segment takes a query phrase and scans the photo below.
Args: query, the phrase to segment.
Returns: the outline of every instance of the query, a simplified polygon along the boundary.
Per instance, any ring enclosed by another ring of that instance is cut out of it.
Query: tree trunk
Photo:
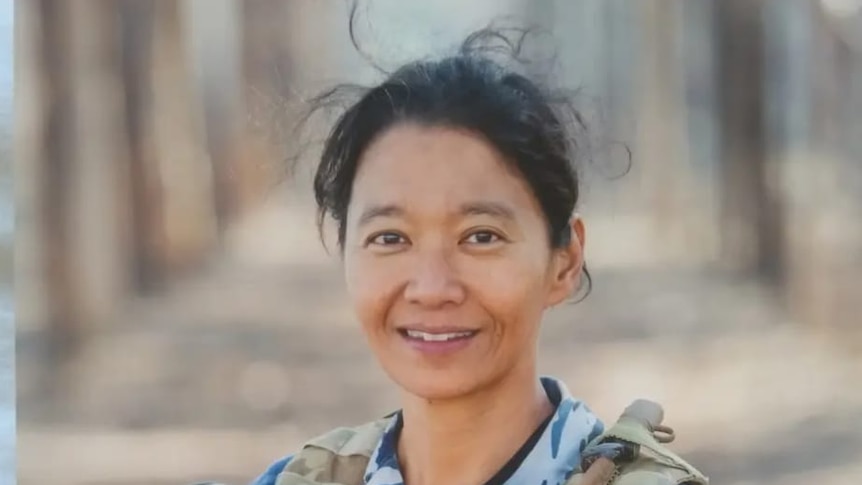
[[[717,71],[720,77],[718,99],[722,172],[721,188],[722,206],[722,260],[730,269],[760,275],[770,283],[781,283],[783,276],[783,224],[780,199],[775,191],[775,169],[768,164],[763,89],[764,74],[763,41],[763,3],[759,0],[722,0],[715,3],[717,27]]]
[[[832,27],[822,8],[811,6],[807,12],[810,16],[811,50],[809,96],[811,106],[808,121],[812,143],[808,150],[793,158],[790,196],[793,220],[800,222],[790,227],[787,300],[794,318],[841,339],[843,343],[862,342],[862,332],[857,324],[858,296],[862,291],[859,275],[862,267],[862,202],[858,195],[862,190],[862,171],[858,163],[858,145],[862,136],[858,123],[862,100],[854,90],[853,68],[860,58]]]
[[[154,174],[149,191],[152,197],[141,197],[145,204],[157,199],[151,210],[161,211],[158,215],[151,217],[151,242],[157,255],[153,264],[159,269],[160,279],[197,268],[204,262],[216,245],[218,235],[216,215],[218,209],[214,207],[212,155],[206,152],[200,101],[195,88],[182,8],[184,3],[162,0],[153,3],[153,38],[149,79],[153,96],[149,104],[150,110],[145,119],[149,153],[142,162],[148,166],[148,173]]]
[[[255,187],[255,170],[260,164],[260,160],[246,159],[243,132],[245,117],[244,113],[242,85],[243,75],[243,40],[242,17],[244,5],[230,0],[191,0],[187,14],[192,18],[207,15],[208,23],[194,22],[189,29],[190,51],[195,67],[194,81],[200,98],[206,149],[212,161],[215,211],[217,223],[221,234],[252,205],[252,200],[261,193],[260,187]]]
[[[37,174],[40,180],[38,193],[41,197],[39,215],[44,277],[44,288],[46,295],[45,321],[48,332],[48,351],[46,357],[58,364],[66,360],[76,347],[82,323],[77,287],[74,282],[70,249],[70,195],[66,181],[71,177],[76,136],[73,123],[75,106],[70,77],[70,34],[66,20],[69,7],[66,3],[54,0],[39,0],[38,15],[40,23],[39,78],[43,87],[44,116],[37,142],[42,148],[35,161],[40,167]]]
[[[153,135],[148,123],[152,117],[153,87],[151,78],[154,11],[154,3],[134,0],[124,0],[119,4],[120,14],[122,65],[122,74],[125,91],[125,104],[127,139],[129,150],[130,199],[132,211],[132,254],[130,264],[136,289],[142,292],[149,292],[163,283],[162,264],[160,258],[160,246],[163,239],[161,196],[158,171],[154,160]]]
[[[644,212],[655,232],[650,239],[660,242],[657,253],[662,259],[677,262],[700,262],[709,257],[707,235],[698,234],[698,226],[704,219],[703,211],[698,212],[706,201],[698,199],[692,169],[686,155],[688,151],[685,118],[684,80],[681,62],[680,37],[682,33],[679,24],[681,3],[670,0],[644,0],[638,3],[642,35],[640,39],[639,64],[637,145],[634,150],[636,169],[641,173],[642,199],[647,203]]]
[[[118,37],[117,4],[112,0],[93,0],[69,9],[65,22],[70,24],[72,53],[68,59],[75,102],[73,123],[76,128],[72,168],[65,181],[70,191],[68,226],[72,255],[74,284],[81,300],[84,323],[89,329],[112,322],[119,302],[127,297],[130,289],[129,256],[131,214],[128,196],[128,153],[123,134],[125,121]]]

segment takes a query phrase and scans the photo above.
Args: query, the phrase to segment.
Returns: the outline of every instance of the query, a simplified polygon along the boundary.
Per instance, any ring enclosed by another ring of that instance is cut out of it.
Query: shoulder
[[[260,475],[249,485],[275,485],[278,477],[282,471],[293,459],[294,455],[288,455],[276,461],[272,464]]]
[[[276,461],[254,481],[249,485],[275,485],[281,472],[290,471],[305,475],[324,470],[332,470],[333,463],[337,460],[340,468],[349,468],[353,475],[362,471],[376,448],[387,427],[392,421],[391,416],[355,427],[339,427],[305,442],[296,453],[288,455]]]
[[[321,449],[333,453],[341,455],[361,455],[370,456],[373,452],[386,430],[394,421],[394,417],[391,416],[353,427],[339,427],[310,440],[303,446],[303,450],[313,448]]]
[[[664,411],[659,403],[640,399],[633,402],[611,426],[588,444],[581,457],[581,464],[576,474],[567,484],[571,485],[593,482],[585,477],[591,473],[591,466],[601,460],[614,460],[610,464],[616,471],[619,483],[634,484],[648,483],[658,485],[666,485],[683,483],[693,485],[709,485],[709,479],[700,471],[670,449],[669,444],[674,440],[675,432],[671,427],[662,424]]]

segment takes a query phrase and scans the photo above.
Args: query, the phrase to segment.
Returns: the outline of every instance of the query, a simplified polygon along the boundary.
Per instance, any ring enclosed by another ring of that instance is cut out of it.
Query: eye
[[[494,232],[489,230],[480,230],[472,233],[467,236],[463,241],[469,244],[484,245],[491,244],[504,240],[501,236]]]
[[[398,233],[392,232],[385,232],[381,233],[378,233],[372,236],[368,239],[366,244],[371,244],[381,246],[393,246],[406,243],[406,238]]]

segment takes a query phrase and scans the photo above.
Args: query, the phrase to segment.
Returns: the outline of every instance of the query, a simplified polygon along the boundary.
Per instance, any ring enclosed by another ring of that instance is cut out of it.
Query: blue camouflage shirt
[[[556,379],[543,376],[542,383],[550,400],[555,406],[555,411],[536,431],[513,458],[485,485],[562,485],[578,467],[581,455],[588,442],[603,432],[604,425],[583,402],[572,397],[565,385]],[[386,429],[366,468],[364,484],[369,485],[403,485],[404,479],[401,473],[397,453],[397,442],[402,423],[399,412]],[[289,456],[276,462],[265,472],[250,485],[275,485],[278,475],[293,457]]]

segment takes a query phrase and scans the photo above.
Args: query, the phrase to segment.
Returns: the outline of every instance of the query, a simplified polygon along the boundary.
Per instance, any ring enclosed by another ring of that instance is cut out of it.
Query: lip
[[[411,326],[399,328],[398,333],[401,339],[413,350],[427,356],[441,356],[450,355],[469,347],[475,340],[480,331],[478,330],[461,327],[441,327]],[[428,341],[416,338],[412,338],[407,335],[407,330],[412,331],[418,331],[434,335],[450,333],[469,333],[470,335],[449,340],[437,341]]]
[[[450,326],[434,326],[412,325],[410,326],[396,327],[400,334],[409,331],[417,331],[425,333],[437,335],[441,334],[452,333],[478,332],[478,329]]]

